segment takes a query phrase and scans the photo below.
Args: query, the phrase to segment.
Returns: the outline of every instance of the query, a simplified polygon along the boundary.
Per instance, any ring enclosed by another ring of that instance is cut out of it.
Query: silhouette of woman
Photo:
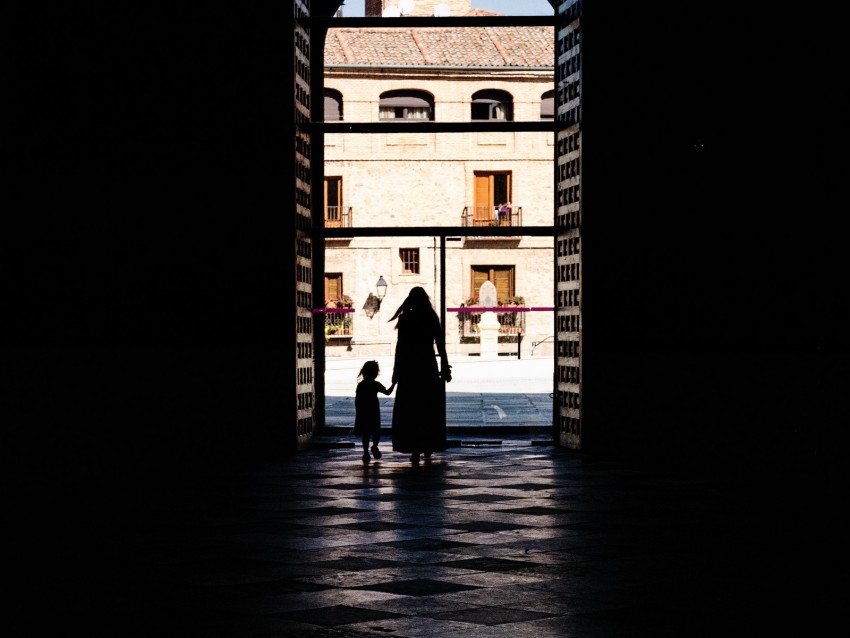
[[[428,461],[432,452],[445,450],[447,446],[444,403],[442,399],[444,390],[443,383],[451,381],[451,371],[446,353],[444,332],[438,316],[425,289],[418,286],[412,289],[408,296],[395,312],[389,321],[397,320],[396,329],[398,333],[392,378],[392,383],[397,385],[392,418],[392,450],[410,454],[410,461],[417,464],[422,453]],[[435,354],[435,346],[440,359],[439,369]]]

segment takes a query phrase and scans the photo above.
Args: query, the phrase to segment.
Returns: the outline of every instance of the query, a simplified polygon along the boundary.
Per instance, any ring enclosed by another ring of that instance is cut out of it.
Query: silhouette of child
[[[355,398],[355,409],[356,413],[354,430],[354,434],[362,437],[363,454],[362,458],[364,465],[370,462],[369,441],[372,441],[371,452],[375,459],[380,459],[382,455],[379,446],[381,431],[380,405],[377,396],[379,392],[385,395],[390,395],[395,387],[395,382],[388,389],[377,380],[380,370],[378,362],[371,360],[364,363],[358,375],[358,382]]]

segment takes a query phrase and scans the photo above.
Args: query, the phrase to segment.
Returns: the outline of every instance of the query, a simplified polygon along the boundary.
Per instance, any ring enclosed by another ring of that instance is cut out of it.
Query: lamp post
[[[382,276],[380,276],[376,284],[376,288],[378,303],[378,309],[380,309],[381,301],[385,297],[388,285]]]
[[[370,319],[380,311],[382,299],[385,297],[388,286],[388,284],[381,275],[376,284],[376,291],[377,295],[369,293],[364,309],[366,314]]]

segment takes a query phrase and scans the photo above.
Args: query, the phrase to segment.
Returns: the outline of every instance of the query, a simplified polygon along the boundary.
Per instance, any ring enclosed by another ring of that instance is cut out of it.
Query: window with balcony
[[[514,211],[511,202],[511,189],[512,175],[511,171],[474,171],[474,191],[473,222],[474,226],[514,225]]]
[[[341,93],[334,89],[324,89],[324,121],[328,122],[339,121],[343,120],[343,98]]]
[[[400,255],[402,266],[402,274],[420,274],[420,257],[418,248],[400,248]]]
[[[413,90],[394,90],[381,94],[379,104],[379,119],[383,121],[403,119],[410,120],[430,121],[434,119],[434,105],[433,96],[425,91]]]
[[[483,311],[480,304],[479,292],[482,284],[488,280],[493,283],[496,289],[497,303],[496,318],[499,324],[499,339],[515,340],[525,332],[525,299],[515,294],[515,265],[477,265],[470,268],[470,295],[463,304],[468,309],[458,313],[459,329],[462,342],[468,343],[477,341],[480,337],[478,324],[480,323]]]
[[[481,90],[472,95],[471,114],[471,120],[490,120],[513,121],[513,102],[511,94],[501,90]]]
[[[326,339],[330,342],[335,339],[342,338],[350,338],[353,333],[353,300],[343,292],[343,273],[325,273],[325,301],[324,305],[325,333]]]

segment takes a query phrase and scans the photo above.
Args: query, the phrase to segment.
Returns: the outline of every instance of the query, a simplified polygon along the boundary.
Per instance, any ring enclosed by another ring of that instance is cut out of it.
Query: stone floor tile
[[[97,625],[119,627],[136,622],[158,638],[172,635],[333,637],[377,635],[482,638],[565,637],[709,636],[703,629],[730,630],[733,615],[742,613],[752,635],[766,635],[756,621],[791,612],[797,621],[820,610],[815,567],[803,569],[802,549],[774,537],[783,531],[768,526],[740,495],[721,483],[618,467],[550,449],[542,451],[525,446],[499,450],[484,446],[451,448],[428,467],[413,468],[403,455],[390,455],[364,469],[355,450],[308,450],[282,462],[243,468],[227,477],[213,476],[167,501],[124,512],[121,519],[86,520],[86,531],[65,540],[69,551],[51,566],[51,585],[64,596],[44,602],[46,613],[60,614],[70,626],[87,617],[94,636]]]

